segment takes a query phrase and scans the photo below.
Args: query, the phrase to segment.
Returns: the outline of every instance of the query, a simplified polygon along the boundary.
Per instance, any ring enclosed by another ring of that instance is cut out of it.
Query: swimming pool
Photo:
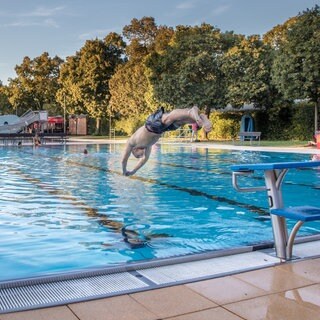
[[[155,147],[148,164],[133,177],[125,177],[121,175],[120,160],[124,145],[68,145],[64,146],[44,146],[40,148],[25,147],[21,148],[1,148],[0,181],[1,192],[0,199],[0,256],[1,270],[0,281],[30,277],[95,267],[118,265],[136,261],[177,256],[258,244],[272,241],[272,232],[265,193],[238,193],[232,188],[230,165],[237,163],[296,161],[310,160],[310,155],[298,154],[221,150],[183,146],[163,145]],[[317,205],[320,194],[320,170],[300,170],[298,174],[293,170],[288,173],[283,186],[285,203],[298,205],[307,198],[309,205]],[[307,235],[320,233],[320,223],[307,223],[298,234]],[[262,184],[265,180],[257,174],[254,179],[248,179],[247,183]],[[89,155],[83,155],[83,148],[88,148]],[[128,166],[133,165],[133,159]]]

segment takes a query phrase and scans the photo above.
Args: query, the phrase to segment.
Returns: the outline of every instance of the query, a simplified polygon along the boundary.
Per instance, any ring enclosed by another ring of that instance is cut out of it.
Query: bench
[[[308,206],[284,207],[281,188],[281,185],[285,176],[289,169],[320,167],[320,161],[306,161],[304,162],[263,163],[259,164],[243,164],[231,166],[232,172],[232,182],[235,189],[240,192],[267,191],[269,203],[270,213],[273,231],[275,247],[277,256],[281,259],[288,260],[292,259],[292,251],[296,234],[302,225],[306,222],[320,220],[320,207]],[[239,186],[239,178],[250,175],[256,170],[263,170],[265,178],[265,186],[247,187],[243,187]],[[290,233],[286,223],[286,219],[293,219],[297,221]]]
[[[250,140],[250,143],[251,145],[253,140],[257,140],[259,143],[260,146],[260,142],[261,132],[241,132],[238,134],[240,141]]]

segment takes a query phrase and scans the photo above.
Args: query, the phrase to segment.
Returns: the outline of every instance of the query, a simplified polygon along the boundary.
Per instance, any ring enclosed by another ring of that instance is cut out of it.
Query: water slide
[[[47,111],[36,111],[28,110],[27,112],[20,117],[19,117],[15,115],[6,115],[0,116],[0,134],[14,134],[22,132],[27,127],[31,124],[35,122],[46,122],[48,118],[48,116]]]

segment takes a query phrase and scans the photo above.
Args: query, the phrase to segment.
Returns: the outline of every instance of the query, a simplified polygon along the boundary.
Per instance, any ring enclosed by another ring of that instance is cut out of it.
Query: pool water
[[[44,275],[96,267],[110,266],[151,259],[163,258],[264,243],[273,239],[265,192],[249,193],[239,193],[232,188],[230,165],[238,163],[277,162],[290,161],[305,161],[310,159],[310,155],[298,154],[223,150],[185,147],[170,145],[155,146],[149,161],[134,177],[122,177],[120,161],[124,145],[81,145],[1,148],[0,181],[0,262],[1,266],[0,281]],[[306,198],[309,205],[317,205],[320,194],[320,171],[314,169],[289,171],[283,185],[285,204],[304,205]],[[308,223],[300,230],[299,235],[308,235],[320,233],[320,223]],[[260,185],[264,183],[263,177],[257,173],[253,179],[246,179],[245,184]],[[134,165],[135,159],[129,160],[129,168]],[[88,149],[88,155],[83,154],[84,147]]]

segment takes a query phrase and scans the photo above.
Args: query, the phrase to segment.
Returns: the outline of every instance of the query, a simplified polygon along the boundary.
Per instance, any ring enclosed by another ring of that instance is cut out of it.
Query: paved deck
[[[0,320],[115,320],[157,320],[161,319],[172,320],[229,320],[246,319],[250,320],[263,319],[295,319],[312,320],[319,319],[320,309],[320,257],[288,263],[248,272],[181,285],[113,297],[85,302],[70,304],[62,306],[0,315]]]

